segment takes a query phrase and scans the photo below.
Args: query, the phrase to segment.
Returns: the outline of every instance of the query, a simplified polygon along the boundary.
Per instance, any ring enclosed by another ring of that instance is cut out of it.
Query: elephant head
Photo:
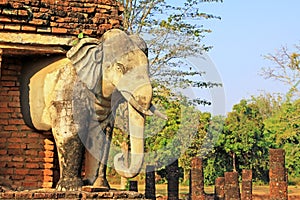
[[[145,42],[138,37],[128,35],[124,32],[116,28],[105,33],[100,40],[89,38],[82,39],[79,43],[70,50],[67,55],[76,69],[79,79],[84,83],[88,89],[94,93],[96,97],[110,101],[115,91],[123,96],[128,103],[129,123],[129,130],[131,146],[131,160],[129,168],[125,166],[122,153],[116,155],[114,159],[114,165],[116,170],[121,176],[129,178],[136,176],[139,172],[143,163],[144,151],[144,130],[145,116],[155,114],[164,117],[151,105],[152,91],[148,70],[149,66],[148,59],[146,54],[147,48]]]

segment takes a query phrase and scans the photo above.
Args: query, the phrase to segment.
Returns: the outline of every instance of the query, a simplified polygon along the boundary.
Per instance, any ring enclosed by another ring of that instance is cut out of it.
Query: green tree
[[[209,113],[202,113],[199,111],[195,117],[197,118],[198,122],[198,126],[195,130],[197,130],[193,136],[185,139],[190,140],[189,144],[190,144],[188,148],[186,150],[181,156],[179,160],[179,165],[183,168],[184,172],[184,180],[182,181],[186,182],[189,178],[189,171],[191,168],[191,162],[192,158],[197,157],[203,157],[212,150],[212,146],[210,146],[212,138],[208,133],[208,131],[211,119],[211,114]],[[187,131],[189,131],[188,127],[187,126]]]
[[[269,118],[275,114],[280,108],[284,98],[283,98],[282,94],[276,94],[264,93],[257,96],[252,96],[252,99],[251,97],[250,102],[254,103],[256,105],[263,120],[265,120]]]
[[[224,172],[231,170],[231,166],[232,164],[230,160],[227,153],[224,149],[224,128],[225,116],[213,116],[210,122],[210,124],[208,130],[208,134],[211,138],[210,143],[212,150],[205,156],[203,161],[204,165],[204,174],[205,180],[204,180],[206,185],[213,185],[215,181],[216,178],[219,177],[224,176]]]
[[[166,164],[168,164],[181,156],[189,146],[194,137],[196,137],[198,133],[199,115],[200,112],[193,106],[189,102],[186,97],[179,94],[174,94],[168,89],[162,86],[158,86],[154,92],[153,102],[159,105],[162,105],[168,118],[166,121],[153,117],[147,117],[147,126],[145,134],[146,136],[146,152],[150,152],[152,157],[148,157],[147,160],[155,161],[156,167],[162,167]],[[159,91],[159,87],[162,87]]]
[[[263,134],[264,127],[262,115],[261,114],[258,105],[252,102],[248,102],[245,100],[241,100],[239,104],[234,105],[233,111],[228,114],[225,120],[224,135],[222,136],[224,149],[232,159],[232,171],[240,171],[243,169],[252,169],[254,174],[254,178],[257,179],[266,180],[266,165],[262,163],[262,162],[267,160],[268,150]]]
[[[264,133],[269,141],[273,142],[271,146],[273,148],[281,148],[285,149],[286,153],[286,166],[288,170],[289,176],[289,182],[300,183],[300,171],[299,167],[300,163],[300,106],[300,99],[297,100],[292,102],[284,102],[281,106],[280,110],[279,110],[271,117],[265,121],[265,129]]]
[[[283,148],[286,152],[286,167],[288,168],[289,176],[289,181],[294,182],[300,182],[300,171],[298,167],[300,163],[299,144],[300,139],[299,106],[300,102],[299,98],[300,94],[300,45],[295,45],[293,49],[282,47],[273,54],[266,55],[265,58],[271,61],[272,65],[262,69],[261,75],[262,75],[266,78],[270,78],[282,83],[283,83],[289,87],[289,91],[285,94],[285,98],[280,99],[278,105],[269,118],[264,121],[265,127],[264,133],[272,148]]]

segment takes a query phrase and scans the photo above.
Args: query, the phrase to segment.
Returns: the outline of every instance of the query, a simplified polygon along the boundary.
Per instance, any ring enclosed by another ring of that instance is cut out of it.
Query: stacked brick
[[[243,169],[242,174],[242,190],[241,199],[244,200],[252,200],[252,170],[249,170]]]
[[[122,19],[120,15],[123,11],[123,7],[118,2],[114,0],[49,0],[0,0],[0,31],[15,31],[53,34],[68,35],[73,35],[77,36],[79,33],[83,33],[88,36],[93,37],[99,37],[106,31],[113,28],[120,28]]]
[[[204,177],[203,170],[202,159],[198,157],[196,157],[192,159],[191,165],[191,169],[190,176],[191,176],[190,181],[190,190],[191,200],[205,200],[204,183]]]
[[[225,178],[223,177],[218,177],[217,179],[216,177],[215,184],[214,199],[217,200],[224,200],[225,198]]]
[[[2,57],[2,72],[0,84],[0,183],[12,187],[12,189],[19,189],[48,187],[52,187],[54,181],[53,176],[55,166],[53,158],[54,158],[54,143],[51,134],[44,134],[36,132],[25,125],[20,107],[19,77],[21,69],[21,60]]]
[[[285,151],[282,149],[271,149],[269,150],[270,158],[270,168],[269,173],[270,183],[270,199],[273,200],[287,200],[288,198],[288,186],[287,175],[285,165]]]
[[[226,172],[224,173],[225,179],[225,200],[240,200],[240,193],[238,177],[238,173],[236,172]]]

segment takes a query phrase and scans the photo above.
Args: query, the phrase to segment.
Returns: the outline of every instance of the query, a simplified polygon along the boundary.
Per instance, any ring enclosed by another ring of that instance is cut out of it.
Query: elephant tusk
[[[151,104],[149,110],[145,110],[141,105],[139,105],[132,97],[129,101],[130,104],[137,110],[145,115],[150,116],[154,115],[162,119],[167,120],[168,118],[165,114],[161,113],[153,104]]]
[[[133,95],[126,91],[120,91],[122,95],[129,103],[133,107],[138,111],[143,114],[147,116],[150,116],[155,115],[160,118],[166,120],[168,119],[167,116],[162,113],[158,110],[157,109],[153,104],[151,104],[149,109],[145,109],[134,99]]]
[[[144,109],[134,98],[132,94],[130,92],[123,90],[119,92],[122,94],[122,95],[129,103],[133,107],[138,111],[143,114],[149,116],[153,115],[153,113],[149,110]]]
[[[162,119],[166,120],[169,118],[164,114],[162,113],[158,110],[157,109],[152,103],[150,106],[150,109],[149,109],[153,114]]]
[[[135,101],[132,97],[129,101],[130,105],[131,105],[138,111],[145,115],[150,116],[154,114],[154,113],[149,110],[145,110],[141,105],[139,105],[137,101]]]

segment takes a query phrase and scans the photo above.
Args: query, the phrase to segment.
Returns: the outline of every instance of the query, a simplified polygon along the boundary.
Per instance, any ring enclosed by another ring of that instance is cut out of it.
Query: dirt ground
[[[269,186],[253,186],[253,194],[266,195],[270,194],[269,193]],[[167,185],[165,184],[157,184],[156,187],[156,195],[159,196],[166,196],[167,194]],[[288,189],[288,193],[294,195],[300,195],[300,186],[289,186]],[[187,186],[180,186],[179,191],[180,189],[180,196],[185,196],[187,195],[189,191],[189,187]],[[205,187],[205,192],[208,194],[213,194],[214,192],[214,187],[212,186],[208,186],[210,187]],[[143,193],[145,189],[145,186],[143,185],[139,185],[138,188],[139,192],[141,192]],[[119,185],[112,185],[113,188],[119,188]]]

